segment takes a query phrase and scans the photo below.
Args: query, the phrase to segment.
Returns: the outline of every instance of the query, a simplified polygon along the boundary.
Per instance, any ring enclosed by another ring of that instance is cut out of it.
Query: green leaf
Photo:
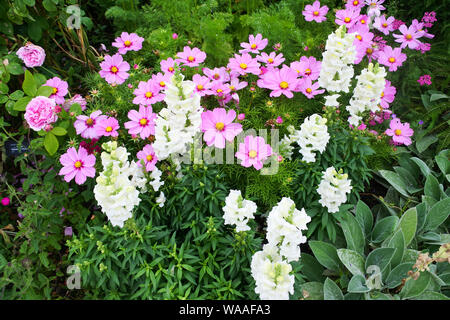
[[[357,252],[349,249],[338,249],[337,252],[338,256],[341,261],[350,272],[354,275],[360,275],[364,276],[365,274],[365,270],[364,257]]]
[[[414,264],[414,262],[405,262],[398,265],[394,268],[392,269],[387,278],[385,282],[385,285],[390,289],[392,289],[398,286],[402,283],[402,280],[408,277],[408,271],[412,270],[412,268]]]
[[[316,241],[311,240],[308,243],[314,255],[319,262],[321,264],[325,267],[331,270],[335,271],[339,271],[340,269],[339,257],[338,257],[336,248],[332,245],[328,243],[320,241]]]
[[[358,222],[363,229],[363,230],[366,237],[367,239],[372,230],[373,224],[373,217],[372,213],[370,209],[363,201],[359,200],[356,207],[356,212],[355,217]]]
[[[6,67],[7,71],[13,75],[19,75],[23,73],[24,72],[22,66],[20,64],[16,63],[9,63]]]
[[[435,158],[436,162],[442,173],[446,176],[448,181],[450,182],[450,179],[448,179],[448,174],[450,174],[450,164],[449,157],[448,153],[450,153],[449,150],[442,150]]]
[[[76,115],[78,115],[82,113],[82,111],[81,107],[79,103],[75,103],[73,104],[72,104],[70,108],[70,112],[72,112]]]
[[[328,278],[327,278],[324,283],[323,292],[324,290],[324,300],[344,300],[344,298],[343,294],[341,290],[335,282]]]
[[[378,266],[380,270],[383,275],[383,279],[385,278],[385,274],[393,257],[395,252],[395,248],[378,248],[370,252],[370,253],[367,257],[365,265],[366,270],[369,266],[375,265]]]
[[[440,200],[440,195],[441,195],[440,191],[439,184],[438,180],[431,174],[427,177],[425,184],[424,190],[424,194],[433,198],[437,200]]]
[[[426,272],[421,272],[419,278],[415,280],[411,278],[407,281],[405,285],[401,291],[400,294],[403,299],[413,298],[418,296],[422,294],[426,289],[431,281],[431,277],[428,271],[424,271]]]
[[[424,292],[418,296],[415,297],[414,300],[450,300],[450,298],[443,294],[438,292],[430,291],[426,291]]]
[[[391,171],[385,170],[379,170],[380,175],[392,185],[398,192],[406,197],[409,197],[409,195],[406,189],[407,189],[405,182],[402,179],[397,173]]]
[[[404,247],[406,248],[411,242],[414,238],[416,232],[418,219],[416,207],[408,209],[405,213],[404,213],[400,219],[399,225],[398,228],[402,230],[404,238],[405,243]]]
[[[4,83],[0,82],[0,94],[4,95],[8,94],[9,90],[8,86]]]
[[[67,134],[67,133],[66,129],[65,129],[61,127],[54,127],[50,132],[57,136],[63,136]]]
[[[309,281],[319,282],[323,282],[325,278],[323,275],[324,269],[320,263],[312,256],[306,253],[302,253],[301,256],[300,260],[302,265],[302,269],[301,270],[302,272],[306,277]],[[336,256],[337,258],[337,253]]]
[[[436,101],[442,99],[446,99],[450,98],[445,94],[441,93],[435,93],[437,94],[432,94],[430,98],[430,102]]]
[[[416,147],[419,153],[421,153],[425,151],[429,146],[438,141],[438,139],[436,136],[432,135],[428,135],[419,139],[416,143]]]
[[[42,96],[49,97],[53,92],[53,88],[49,86],[40,86],[37,91],[36,96]]]
[[[362,293],[369,292],[370,290],[366,285],[366,280],[364,276],[357,274],[351,278],[351,279],[348,285],[348,292],[355,293]]]
[[[393,233],[397,225],[399,219],[395,216],[389,216],[378,221],[375,226],[372,232],[372,242],[377,243],[379,243],[383,241],[389,236]]]
[[[323,300],[324,295],[323,288],[323,284],[319,282],[308,282],[301,285],[302,294],[305,300]]]
[[[25,111],[26,109],[26,107],[31,100],[33,98],[31,97],[26,96],[18,100],[14,105],[13,110],[20,111]]]
[[[17,90],[12,93],[11,93],[9,97],[11,98],[9,99],[16,100],[16,101],[22,98],[23,96],[24,98],[24,92],[21,90]]]
[[[48,153],[51,155],[55,154],[58,149],[59,145],[59,143],[56,137],[53,133],[49,132],[48,131],[44,139],[44,146]]]
[[[447,198],[442,200],[436,203],[430,210],[426,218],[424,230],[434,230],[442,224],[448,217],[450,213],[450,197]]]
[[[33,76],[29,70],[26,70],[25,73],[25,77],[22,86],[23,91],[29,96],[33,97],[35,96],[37,91],[37,87]]]
[[[394,248],[395,252],[392,258],[391,262],[391,266],[397,266],[402,260],[404,254],[405,248],[405,242],[403,233],[401,229],[399,229],[390,240],[387,246],[389,248]]]
[[[42,29],[40,25],[37,21],[33,21],[35,22],[30,22],[28,25],[28,34],[32,40],[33,40],[36,42],[40,41],[40,40],[42,37]]]
[[[56,5],[54,4],[52,0],[44,0],[42,4],[43,4],[43,5],[46,10],[51,12],[52,11],[56,11],[57,9]]]
[[[430,173],[431,171],[425,163],[420,159],[416,157],[412,157],[411,160],[418,166],[424,177],[427,177]]]
[[[341,226],[347,243],[347,248],[356,251],[361,254],[364,255],[365,240],[364,235],[362,228],[355,218],[351,213],[347,212],[342,212],[339,221],[341,222]]]

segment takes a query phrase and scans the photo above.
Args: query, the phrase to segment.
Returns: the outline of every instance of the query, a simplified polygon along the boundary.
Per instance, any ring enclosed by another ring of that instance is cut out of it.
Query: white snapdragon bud
[[[327,207],[329,213],[339,212],[339,206],[347,201],[347,195],[345,194],[350,193],[352,188],[350,179],[348,179],[348,175],[341,172],[337,172],[334,167],[329,167],[323,172],[323,176],[318,188],[317,191],[322,198],[318,201],[323,207]]]

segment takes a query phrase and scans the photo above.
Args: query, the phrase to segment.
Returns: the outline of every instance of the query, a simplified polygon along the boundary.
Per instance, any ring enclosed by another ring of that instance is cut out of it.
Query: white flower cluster
[[[357,83],[352,97],[349,103],[350,105],[346,107],[350,114],[351,115],[348,120],[351,125],[358,126],[361,120],[362,120],[361,113],[365,111],[370,111],[375,112],[380,109],[378,106],[381,100],[381,95],[385,86],[385,82],[386,72],[384,67],[374,66],[371,62],[367,68],[363,69],[361,73],[357,78]]]
[[[299,130],[294,133],[292,137],[298,144],[300,147],[300,152],[303,156],[302,160],[308,162],[315,162],[315,153],[312,151],[318,151],[321,153],[325,150],[329,140],[330,136],[328,132],[326,123],[328,119],[322,118],[319,114],[314,114],[304,120]]]
[[[348,179],[348,174],[343,174],[341,169],[338,173],[334,167],[329,167],[323,172],[323,176],[321,181],[317,190],[321,197],[319,201],[323,207],[327,207],[329,213],[339,212],[339,206],[347,201],[347,197],[346,194],[350,192],[352,188],[350,179]]]
[[[236,230],[237,232],[250,230],[250,228],[247,224],[249,220],[254,218],[254,213],[256,212],[257,208],[256,204],[252,201],[243,199],[242,195],[240,190],[230,190],[229,194],[225,200],[226,205],[223,208],[224,213],[223,217],[226,224],[236,225]]]
[[[293,152],[294,147],[291,145],[296,142],[295,137],[294,135],[296,131],[293,125],[288,125],[287,130],[289,133],[289,135],[285,135],[280,141],[279,148],[279,153],[285,158],[291,160]]]
[[[101,153],[102,164],[104,169],[96,179],[97,184],[94,188],[94,194],[98,204],[100,205],[103,213],[105,213],[113,226],[123,227],[125,221],[132,217],[132,211],[134,207],[140,203],[138,186],[142,187],[146,185],[145,177],[139,173],[140,169],[134,162],[128,162],[128,158],[129,154],[125,147],[117,147],[117,142],[110,141],[101,145],[105,151]]]
[[[293,294],[294,290],[294,276],[290,274],[292,268],[289,262],[298,260],[300,256],[300,250],[299,245],[306,242],[306,237],[302,235],[302,231],[307,229],[306,224],[312,220],[306,213],[304,209],[298,211],[295,207],[295,203],[289,198],[284,197],[270,212],[267,221],[267,236],[268,244],[264,245],[263,250],[256,253],[252,256],[251,269],[252,275],[256,283],[255,292],[259,294],[261,299],[289,299],[289,294]]]
[[[183,81],[183,76],[181,74],[172,76],[171,82],[167,84],[165,92],[165,101],[168,107],[161,109],[155,122],[155,140],[153,147],[159,160],[163,160],[172,155],[172,159],[177,159],[177,165],[179,170],[181,161],[180,157],[186,154],[190,149],[190,147],[193,143],[195,134],[200,131],[201,121],[201,116],[203,109],[200,104],[200,96],[196,93],[194,93],[195,85],[192,81]]]
[[[345,26],[340,26],[335,32],[329,35],[327,40],[318,82],[321,87],[331,92],[349,92],[349,86],[354,74],[353,61],[355,60],[357,51],[353,44],[355,37],[355,33],[346,33]]]

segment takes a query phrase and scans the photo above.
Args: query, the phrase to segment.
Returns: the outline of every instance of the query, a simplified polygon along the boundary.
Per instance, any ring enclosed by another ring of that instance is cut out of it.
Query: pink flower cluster
[[[429,85],[431,85],[432,84],[431,77],[430,75],[426,74],[421,76],[419,76],[421,77],[417,80],[421,86],[426,85],[424,84]]]

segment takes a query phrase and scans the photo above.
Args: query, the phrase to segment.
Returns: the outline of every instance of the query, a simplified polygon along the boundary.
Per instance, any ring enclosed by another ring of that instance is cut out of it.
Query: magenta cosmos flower
[[[385,46],[384,50],[379,52],[378,62],[384,65],[389,67],[389,71],[394,72],[392,71],[396,71],[398,67],[402,65],[402,64],[406,59],[406,54],[405,54],[401,52],[401,48],[395,48],[393,49],[389,46]]]
[[[51,95],[49,97],[50,99],[54,99],[57,104],[63,104],[65,100],[64,97],[68,92],[68,82],[64,81],[57,77],[53,77],[55,78],[48,79],[44,85],[45,86],[53,87],[52,88],[53,90]]]
[[[214,93],[209,89],[211,88],[211,84],[210,79],[206,76],[202,76],[198,74],[196,74],[192,77],[192,81],[193,81],[195,85],[194,92],[198,93],[200,96],[211,95]]]
[[[396,38],[395,42],[401,43],[400,48],[404,48],[407,46],[411,49],[415,49],[422,43],[416,39],[418,39],[422,37],[424,33],[423,31],[417,31],[416,27],[412,25],[409,28],[405,25],[401,25],[398,30],[401,32],[401,35],[397,34],[392,35]]]
[[[42,96],[38,96],[34,98],[27,104],[25,112],[24,117],[31,129],[38,131],[42,130],[48,125],[55,122],[58,118],[58,117],[55,111],[56,104],[55,100]]]
[[[130,75],[126,72],[130,69],[128,62],[124,61],[122,57],[119,53],[114,54],[112,57],[106,54],[104,62],[100,63],[100,67],[103,69],[99,71],[100,76],[106,80],[110,84],[122,84]]]
[[[149,144],[147,144],[142,150],[137,153],[137,158],[143,161],[144,161],[145,167],[147,172],[152,171],[155,169],[155,165],[158,159],[154,151],[153,147]],[[138,166],[141,167],[142,165],[141,161],[138,161]]]
[[[306,21],[312,21],[314,20],[315,22],[320,23],[326,20],[326,15],[329,9],[327,6],[320,6],[320,2],[319,1],[315,1],[312,5],[306,5],[304,11],[302,11],[303,16],[304,16]]]
[[[230,80],[230,76],[225,67],[222,67],[218,68],[211,69],[207,68],[203,68],[202,70],[203,72],[210,80],[215,81],[226,82]]]
[[[201,128],[204,133],[203,139],[204,139],[208,146],[215,145],[215,147],[223,149],[225,146],[225,140],[231,142],[242,130],[242,125],[238,123],[232,123],[236,117],[236,112],[233,110],[229,110],[228,112],[223,108],[216,108],[212,111],[208,110],[202,113],[201,117],[202,121]]]
[[[161,71],[164,73],[168,73],[173,74],[175,71],[175,61],[173,58],[169,58],[165,60],[161,60],[160,64],[161,68]]]
[[[253,166],[256,170],[260,170],[263,166],[263,162],[272,155],[272,149],[270,145],[265,143],[264,138],[257,136],[256,138],[250,135],[245,137],[244,142],[239,145],[239,151],[235,153],[236,158],[240,159],[242,161],[241,164],[242,166],[247,167]]]
[[[200,65],[200,63],[203,63],[206,58],[206,53],[197,48],[196,47],[192,49],[188,46],[185,46],[183,52],[181,52],[177,53],[177,57],[180,58],[175,61],[182,63],[184,65],[191,67],[195,67]]]
[[[267,53],[263,52],[262,51],[261,55],[256,57],[258,61],[265,63],[267,68],[276,67],[282,64],[285,60],[285,58],[283,58],[283,54],[281,53],[277,55],[276,52],[272,52],[268,55]]]
[[[347,0],[347,2],[345,6],[347,9],[356,10],[360,10],[365,4],[364,5],[364,0]]]
[[[142,44],[144,40],[145,39],[141,37],[134,33],[130,34],[126,32],[122,32],[121,36],[115,39],[115,42],[112,43],[112,46],[117,47],[118,49],[119,54],[124,54],[128,52],[129,51],[138,51],[142,49]]]
[[[390,81],[389,80],[385,80],[385,87],[381,94],[381,99],[380,104],[382,108],[387,109],[389,108],[389,104],[393,102],[395,98],[396,92],[396,88],[393,86],[392,86]]]
[[[157,115],[152,112],[152,106],[146,107],[142,105],[139,107],[139,111],[133,110],[128,111],[128,117],[131,121],[124,123],[125,128],[129,130],[128,133],[131,135],[135,135],[139,134],[142,139],[146,139],[151,135],[155,135],[155,124],[154,120],[156,119]]]
[[[299,61],[292,62],[290,65],[290,68],[297,72],[298,75],[303,77],[307,77],[311,79],[311,80],[315,80],[319,78],[321,67],[321,61],[317,61],[315,57],[310,57],[302,56]]]
[[[268,39],[263,39],[262,34],[257,34],[256,37],[253,35],[249,35],[249,43],[242,42],[240,47],[245,48],[238,51],[241,53],[246,53],[250,52],[258,54],[260,50],[262,50],[266,47],[268,43]]]
[[[172,77],[172,74],[170,73],[162,74],[164,73],[158,72],[157,74],[153,74],[151,79],[154,83],[159,85],[160,89],[161,90],[165,90],[166,86],[170,81]]]
[[[392,137],[394,144],[399,145],[403,144],[406,145],[410,145],[412,142],[410,137],[413,135],[414,131],[410,128],[409,123],[406,123],[402,124],[399,118],[395,118],[390,121],[390,128],[385,131],[387,135]]]
[[[299,79],[297,79],[297,72],[285,65],[284,64],[282,70],[276,69],[271,70],[265,74],[262,78],[262,83],[258,81],[258,85],[262,85],[262,87],[272,90],[270,94],[271,97],[278,97],[282,94],[289,98],[293,97],[292,91],[295,91],[299,83]]]
[[[384,15],[375,18],[375,21],[373,25],[376,29],[382,32],[386,35],[390,34],[389,33],[389,32],[394,31],[394,27],[393,23],[395,20],[396,19],[392,16],[386,19],[386,16]]]
[[[102,121],[107,119],[107,115],[102,115],[102,110],[98,110],[91,113],[90,116],[82,115],[77,116],[77,120],[73,123],[77,134],[86,139],[98,139],[102,136],[97,133],[97,127],[98,123],[102,122]]]
[[[25,65],[29,68],[42,66],[44,62],[46,56],[45,51],[42,47],[35,45],[30,42],[28,42],[25,46],[20,48],[16,53],[19,58],[23,61]]]
[[[241,55],[235,54],[235,58],[230,58],[229,61],[228,66],[233,74],[238,75],[245,75],[251,73],[257,75],[261,74],[260,65],[256,59],[252,58],[249,53],[244,53]]]
[[[336,12],[336,16],[335,23],[339,25],[344,25],[349,29],[359,21],[360,14],[360,10],[346,9],[344,10],[340,10]]]
[[[83,184],[86,181],[87,177],[95,177],[95,170],[94,166],[96,161],[95,155],[89,155],[86,149],[82,147],[79,148],[78,153],[74,147],[72,147],[67,150],[67,152],[60,157],[60,162],[64,167],[59,171],[59,175],[64,175],[64,181],[69,182],[75,177],[75,182],[79,185]]]
[[[231,91],[228,85],[219,81],[212,81],[210,89],[213,95],[220,97],[224,97],[227,96],[230,92]]]
[[[150,79],[146,82],[142,81],[139,83],[138,88],[134,90],[133,94],[136,96],[133,100],[133,103],[139,105],[145,105],[149,106],[164,99],[164,95],[160,93],[161,88],[159,84],[154,81]]]
[[[98,122],[96,126],[97,134],[100,136],[110,136],[115,137],[119,136],[117,131],[119,127],[119,125],[118,120],[113,117],[108,118]]]
[[[314,83],[311,82],[313,81],[309,78],[303,78],[300,82],[297,89],[301,92],[309,99],[313,98],[315,95],[324,93],[326,91],[323,89],[317,89],[319,88],[319,84],[318,82]]]

